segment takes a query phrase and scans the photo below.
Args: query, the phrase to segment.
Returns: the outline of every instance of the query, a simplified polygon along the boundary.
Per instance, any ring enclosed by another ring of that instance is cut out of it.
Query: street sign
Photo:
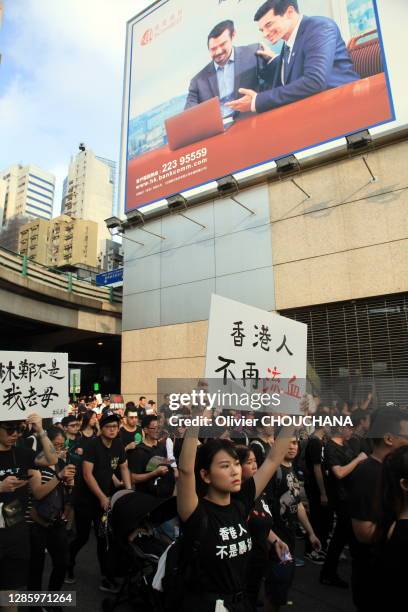
[[[96,286],[109,286],[114,284],[123,282],[123,268],[118,268],[116,269],[102,273],[96,275]]]

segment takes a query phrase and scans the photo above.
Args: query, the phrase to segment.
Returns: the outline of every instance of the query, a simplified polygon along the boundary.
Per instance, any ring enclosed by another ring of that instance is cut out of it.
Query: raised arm
[[[191,427],[186,430],[183,441],[178,467],[179,475],[177,483],[177,508],[180,518],[184,523],[188,519],[198,506],[198,497],[196,493],[195,470],[195,463],[198,444],[198,439],[199,427]]]
[[[367,455],[362,451],[358,456],[345,466],[341,466],[337,465],[331,467],[332,472],[337,479],[341,480],[351,474],[356,467],[363,461],[367,459]]]
[[[256,486],[256,498],[259,497],[277,470],[283,459],[289,447],[291,436],[292,438],[295,427],[292,426],[283,428],[272,446],[260,468],[258,469],[253,478]]]

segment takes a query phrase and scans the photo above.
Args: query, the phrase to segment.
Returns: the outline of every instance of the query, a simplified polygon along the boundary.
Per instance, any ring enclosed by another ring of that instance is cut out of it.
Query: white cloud
[[[127,21],[150,3],[144,0],[40,0],[5,0],[4,34],[13,42],[2,48],[2,63],[7,72],[12,68],[13,73],[0,97],[0,132],[2,142],[7,142],[7,147],[0,147],[0,169],[16,162],[33,163],[55,173],[60,183],[66,172],[70,157],[75,151],[79,142],[83,141],[99,155],[118,159],[122,95],[123,66]],[[60,194],[62,184],[56,187]],[[56,202],[57,212],[60,205]]]

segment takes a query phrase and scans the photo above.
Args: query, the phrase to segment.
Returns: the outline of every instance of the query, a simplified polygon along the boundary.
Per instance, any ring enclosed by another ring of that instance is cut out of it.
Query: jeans
[[[31,552],[29,569],[28,590],[33,591],[38,591],[42,590],[42,577],[44,568],[45,556],[45,548],[49,552],[52,562],[52,571],[50,575],[48,586],[48,590],[53,591],[57,591],[61,590],[63,584],[67,566],[68,558],[68,537],[65,524],[60,524],[48,527],[34,523],[30,525],[30,538]]]

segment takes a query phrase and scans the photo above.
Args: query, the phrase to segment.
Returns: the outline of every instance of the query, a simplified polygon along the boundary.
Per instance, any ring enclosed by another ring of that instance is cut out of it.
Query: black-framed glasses
[[[15,431],[19,434],[23,433],[25,429],[25,425],[21,424],[12,425],[0,424],[0,428],[6,431],[7,435],[12,435]]]

